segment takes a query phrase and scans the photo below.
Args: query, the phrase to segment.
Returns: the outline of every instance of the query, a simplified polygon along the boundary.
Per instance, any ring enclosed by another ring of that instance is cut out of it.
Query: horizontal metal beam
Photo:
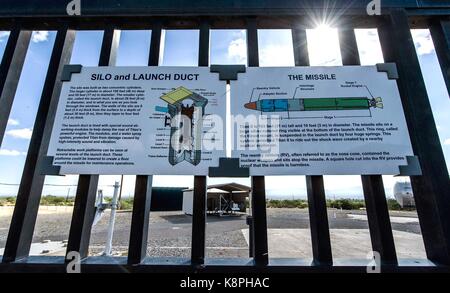
[[[100,272],[107,273],[183,273],[183,274],[196,272],[203,273],[225,273],[229,274],[246,273],[321,273],[341,272],[342,273],[367,273],[367,259],[341,259],[335,262],[333,266],[313,264],[310,259],[272,259],[269,265],[263,267],[254,265],[254,262],[250,259],[208,259],[204,266],[198,267],[193,267],[187,262],[180,261],[173,258],[147,258],[143,263],[136,265],[127,265],[127,261],[126,257],[105,257],[99,256],[95,257],[89,257],[81,262],[81,273],[96,273]],[[4,264],[0,264],[0,273],[66,273],[66,268],[63,257],[51,256],[34,256],[20,262]],[[399,261],[399,265],[381,265],[381,272],[386,273],[420,273],[430,272],[450,273],[450,266],[438,266],[427,260],[421,259],[403,259]]]
[[[313,10],[326,10],[338,12],[345,11],[346,14],[366,14],[366,7],[370,1],[362,0],[335,0],[331,6],[329,0],[267,0],[263,1],[257,0],[199,0],[195,1],[187,0],[168,0],[164,1],[156,0],[139,1],[131,0],[122,0],[108,1],[95,0],[91,1],[81,1],[81,16],[101,16],[110,15],[131,16],[180,15],[186,15],[190,14],[201,15],[207,14],[214,15],[230,14],[235,15],[266,15],[276,13],[299,14],[305,14]],[[0,16],[18,16],[22,17],[39,16],[67,16],[67,5],[70,1],[46,0],[3,0],[0,9]],[[413,0],[382,0],[382,7],[383,11],[393,8],[403,8],[415,10],[422,9],[439,9],[450,8],[450,3],[446,1],[426,0],[419,1]]]
[[[75,30],[103,30],[107,27],[111,26],[119,30],[148,30],[160,27],[164,29],[199,29],[201,22],[204,17],[208,17],[208,21],[211,29],[242,29],[246,27],[246,22],[247,16],[242,16],[230,14],[218,15],[208,14],[208,16],[196,15],[160,16],[149,17],[147,16],[134,16],[131,18],[116,16],[97,16],[63,17],[42,16],[36,17],[4,17],[0,16],[0,31],[5,30],[11,30],[17,26],[24,30],[55,30],[59,29],[61,25],[65,25],[69,28]],[[318,22],[323,18],[322,13],[318,13],[313,13],[302,16],[278,13],[273,13],[269,15],[259,15],[255,16],[257,20],[256,24],[258,29],[290,29],[294,21],[298,28],[307,29],[315,28]],[[337,15],[334,19],[333,26],[341,28],[375,28],[381,19],[385,19],[385,15],[368,17],[365,13],[361,15]],[[411,28],[428,28],[428,24],[433,15],[432,13],[429,17],[424,17],[419,14],[415,15],[410,12],[410,24]],[[439,14],[441,19],[450,21],[450,9],[440,9]]]

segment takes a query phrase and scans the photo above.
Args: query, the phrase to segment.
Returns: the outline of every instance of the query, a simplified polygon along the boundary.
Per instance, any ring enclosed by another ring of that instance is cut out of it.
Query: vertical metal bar
[[[370,233],[373,252],[374,251],[380,253],[381,262],[388,264],[397,264],[397,259],[393,236],[385,193],[381,175],[361,175],[362,181],[363,189]]]
[[[430,24],[430,30],[436,52],[441,68],[442,72],[447,88],[447,89],[450,94],[450,21],[447,20],[433,19]]]
[[[207,189],[207,183],[206,176],[195,176],[194,179],[193,207],[192,228],[191,258],[191,263],[194,265],[200,265],[204,263],[205,253],[205,240],[206,218],[206,211]]]
[[[114,66],[116,62],[117,57],[117,53],[120,39],[120,31],[110,27],[105,30],[103,36],[102,45],[100,53],[99,62],[99,66]]]
[[[269,260],[268,249],[266,206],[265,181],[264,176],[254,176],[251,178],[252,182],[252,192],[251,199],[252,203],[253,235],[248,235],[253,238],[254,259],[256,265],[267,265]],[[259,67],[258,35],[257,26],[257,18],[249,18],[247,21],[247,45],[248,67]]]
[[[95,216],[95,202],[99,177],[98,175],[80,175],[79,178],[71,223],[66,253],[77,251],[82,259],[88,256],[90,235],[93,221]]]
[[[247,21],[247,50],[248,66],[251,67],[258,67],[259,65],[259,57],[258,38],[257,23],[257,19],[255,18],[249,18]]]
[[[74,251],[79,252],[81,258],[84,258],[88,256],[90,236],[94,217],[95,215],[95,202],[99,178],[99,175],[85,175],[81,174],[79,177],[78,184],[72,217],[72,223],[70,229],[67,249],[67,253]],[[116,31],[111,26],[104,31],[99,61],[99,66],[113,66],[116,61],[116,54],[120,35],[120,31]]]
[[[309,55],[307,43],[307,38],[306,31],[304,28],[298,27],[296,23],[294,23],[291,30],[292,34],[293,43],[294,51],[295,66],[308,66],[310,65],[309,60]]]
[[[310,221],[311,237],[314,263],[319,264],[332,265],[332,253],[329,228],[328,218],[324,185],[323,176],[306,176],[308,202],[308,206]],[[306,30],[298,27],[294,24],[292,30],[295,65],[298,66],[310,66],[308,52]]]
[[[162,23],[158,22],[156,23],[155,23],[152,29],[151,35],[150,52],[149,58],[148,62],[149,66],[157,66],[159,65],[159,61],[161,54],[160,50],[161,48],[162,27]]]
[[[381,175],[362,175],[362,182],[368,221],[372,245],[372,249],[380,254],[381,261],[384,263],[396,264],[397,260],[395,247],[386,199],[383,183]],[[360,61],[356,38],[354,29],[338,29],[340,46],[343,65],[360,65]]]
[[[247,26],[247,58],[248,58],[247,62],[249,67],[259,67],[259,54],[257,32],[256,19],[249,19]],[[250,195],[250,206],[251,216],[249,226],[249,256],[255,258],[255,234],[254,211],[254,206],[253,202],[254,194],[252,186],[252,191]],[[252,50],[249,46],[253,46]]]
[[[18,27],[12,31],[10,33],[0,66],[0,146],[1,146],[7,124],[18,84],[29,45],[32,32],[30,31],[21,31]]]
[[[267,228],[266,205],[265,180],[264,176],[251,176],[252,188],[252,205],[253,209],[252,213],[254,229],[254,259],[256,265],[267,265],[269,256],[268,255],[268,247]]]
[[[327,211],[325,193],[323,180],[323,176],[306,176],[307,189],[308,203],[308,207],[310,219],[311,238],[312,242],[313,256],[313,260],[315,264],[330,265],[332,264],[332,253],[329,228]]]
[[[57,105],[62,84],[60,80],[63,66],[69,62],[72,51],[75,32],[66,30],[68,28],[62,28],[58,30],[50,61],[38,109],[23,172],[8,236],[3,258],[3,262],[11,262],[28,256],[30,248],[44,182],[45,176],[40,174],[38,168],[40,161],[47,153],[48,145]]]
[[[198,66],[205,67],[209,66],[210,48],[210,25],[207,19],[202,19],[200,24],[199,45],[199,51]]]
[[[347,28],[343,28],[338,30],[338,34],[340,47],[341,56],[343,65],[361,65],[358,49],[356,38],[354,31],[354,29]]]
[[[379,28],[379,34],[385,62],[396,62],[400,78],[397,80],[414,153],[419,157],[423,176],[411,176],[414,197],[426,251],[428,259],[443,264],[450,264],[450,205],[450,186],[449,175],[433,116],[422,74],[411,33],[406,12],[402,9],[396,9],[391,11],[388,19]]]
[[[254,232],[253,217],[252,215],[248,215],[246,219],[246,224],[248,225],[249,229],[249,244],[248,242],[249,248],[249,257],[252,258],[254,257]],[[251,200],[250,202],[250,212],[252,208],[251,205]],[[251,198],[251,193],[250,195],[250,200]]]
[[[144,260],[147,254],[148,236],[148,232],[150,216],[152,185],[153,176],[139,175],[136,178],[134,199],[133,206],[133,210],[130,233],[130,238],[128,254],[128,264],[139,264]]]
[[[206,176],[194,176],[194,183],[193,206],[192,231],[191,264],[200,265],[204,263],[205,253],[206,218],[207,185],[207,180]],[[206,19],[202,19],[200,26],[199,47],[199,51],[198,66],[209,66],[209,49],[210,27]]]
[[[150,218],[151,200],[152,184],[153,176],[149,175],[138,175],[136,178],[133,208],[128,255],[128,264],[140,264],[145,258],[147,254],[148,238],[149,224]],[[159,66],[159,61],[162,26],[158,23],[152,28],[151,37],[150,50],[148,62],[148,66]]]

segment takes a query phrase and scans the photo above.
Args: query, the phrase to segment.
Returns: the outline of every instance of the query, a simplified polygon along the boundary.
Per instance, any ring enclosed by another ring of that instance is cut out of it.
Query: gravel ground
[[[152,212],[149,226],[148,253],[151,256],[169,257],[173,256],[190,257],[191,233],[191,225],[192,217],[179,212]],[[248,246],[241,230],[247,228],[245,215],[225,217],[207,216],[206,245],[206,257],[248,257]],[[71,210],[65,211],[39,213],[32,243],[42,242],[46,240],[57,241],[67,241],[71,219]],[[269,229],[309,229],[309,215],[307,209],[275,209],[269,208],[267,212],[267,220]],[[115,255],[126,255],[129,238],[129,228],[131,224],[131,212],[118,212],[116,218],[113,245]],[[368,224],[366,220],[348,218],[348,214],[364,215],[366,211],[351,211],[329,210],[328,215],[330,229],[368,229]],[[93,256],[99,254],[103,251],[110,214],[106,212],[100,221],[93,228],[91,236],[90,251]],[[0,216],[0,248],[4,247],[6,239],[11,216],[3,213]],[[391,223],[394,230],[420,234],[420,228],[418,223]],[[415,212],[393,212],[390,216],[401,217],[416,217]]]

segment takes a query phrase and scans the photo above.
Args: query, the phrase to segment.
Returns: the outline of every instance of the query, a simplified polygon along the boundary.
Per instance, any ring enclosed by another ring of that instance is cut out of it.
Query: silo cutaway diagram
[[[168,103],[168,113],[171,119],[171,125],[169,151],[168,159],[170,164],[174,166],[183,161],[187,161],[193,165],[198,165],[201,161],[202,133],[202,120],[208,100],[200,95],[181,86],[174,90],[160,97],[163,100]]]

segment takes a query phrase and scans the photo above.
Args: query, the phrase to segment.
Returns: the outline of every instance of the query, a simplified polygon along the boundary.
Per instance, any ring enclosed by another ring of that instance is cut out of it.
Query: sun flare
[[[332,27],[328,23],[324,22],[319,24],[313,29],[307,30],[308,43],[311,65],[338,65],[340,59],[339,44],[337,32],[337,29]]]

